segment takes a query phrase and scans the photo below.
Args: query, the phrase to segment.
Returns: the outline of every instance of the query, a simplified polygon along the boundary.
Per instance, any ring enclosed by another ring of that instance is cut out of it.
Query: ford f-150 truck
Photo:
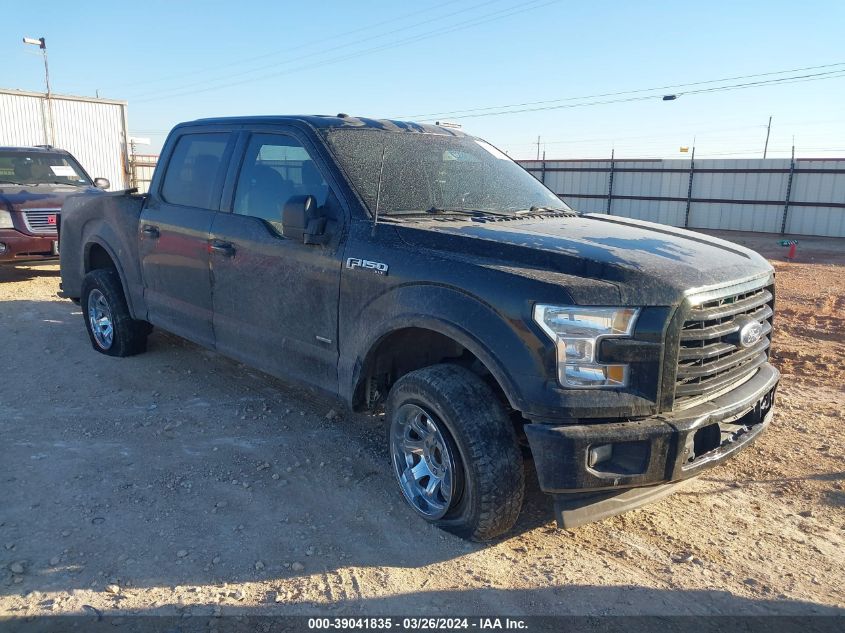
[[[72,155],[67,151],[48,146],[34,147],[0,147],[0,263],[55,258],[58,254],[57,228],[60,210],[65,198],[81,191],[91,192],[95,189],[105,189],[109,187],[108,179],[100,178],[92,180]]]
[[[60,240],[62,295],[79,301],[93,349],[113,357],[141,353],[153,325],[279,377],[310,386],[342,399],[354,410],[385,413],[391,466],[404,499],[424,519],[465,538],[487,540],[510,530],[520,513],[525,483],[523,458],[532,460],[542,490],[553,496],[558,524],[569,528],[635,507],[670,492],[676,484],[724,461],[752,442],[770,423],[779,373],[768,361],[774,303],[773,268],[756,252],[702,234],[621,217],[578,213],[492,145],[450,127],[338,115],[219,118],[178,124],[168,136],[148,194],[117,193],[72,197],[64,206]]]

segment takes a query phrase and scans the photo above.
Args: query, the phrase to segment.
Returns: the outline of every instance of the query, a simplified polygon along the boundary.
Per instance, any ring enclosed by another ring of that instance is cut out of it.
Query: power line
[[[494,110],[501,110],[528,106],[543,105],[587,99],[594,99],[659,91],[745,79],[749,79],[774,75],[845,66],[845,62],[839,62],[829,64],[745,75],[717,79],[631,90],[557,99],[493,106],[451,111],[399,116],[398,119],[419,119],[424,117],[445,116],[454,116]]]
[[[426,24],[455,16],[482,7],[500,2],[502,0],[485,0],[485,1],[462,8],[456,11],[394,29],[392,31],[375,35],[330,47],[324,47],[316,52],[302,54],[285,60],[254,67],[240,72],[220,75],[212,78],[167,89],[163,92],[182,91],[187,88],[207,85],[208,81],[219,82],[229,79],[240,78],[245,74],[255,73],[270,68],[278,68],[278,66],[315,57],[323,56],[330,52],[351,47],[374,40],[394,35],[399,32],[417,28]],[[238,62],[234,62],[217,67],[219,68],[244,63],[273,56],[285,51],[298,51],[302,47],[291,47],[283,50],[264,54]],[[370,27],[363,27],[351,32],[374,29],[374,25]],[[415,15],[422,12],[415,12],[408,15]],[[444,5],[436,5],[436,8]]]
[[[446,28],[437,29],[394,42],[365,49],[348,54],[283,71],[276,72],[215,86],[211,86],[202,89],[182,92],[145,99],[135,99],[136,103],[154,101],[159,99],[224,89],[243,84],[323,66],[343,61],[371,53],[419,41],[440,35],[468,28],[534,9],[549,5],[560,0],[549,0],[541,4],[537,4],[538,0],[531,0],[515,8],[511,8],[500,10],[488,15],[481,19],[474,19],[461,22]]]
[[[211,66],[207,66],[193,71],[186,71],[165,77],[156,78],[109,86],[110,89],[120,88],[126,86],[133,86],[146,85],[165,82],[185,77],[191,77],[198,74],[205,73],[243,64],[288,52],[318,46],[327,40],[333,41],[347,37],[354,34],[374,29],[381,26],[404,20],[411,17],[447,6],[451,6],[454,2],[444,2],[434,6],[404,14],[392,18],[328,36],[321,37],[318,41],[308,44],[288,47]],[[492,0],[481,4],[490,4],[502,0]],[[419,26],[419,22],[411,26]],[[382,37],[378,35],[374,37]]]
[[[806,82],[845,77],[845,69],[833,71],[774,79],[723,86],[683,92],[679,95],[686,95],[710,93],[752,88],[768,85]],[[651,100],[661,96],[657,94],[650,94],[644,96],[583,102],[571,104],[503,110],[483,113],[461,115],[451,117],[457,119],[464,119],[520,113],[575,108],[588,106]],[[436,119],[422,119],[422,121],[433,121]]]
[[[573,144],[579,143],[598,142],[612,142],[626,140],[647,139],[676,138],[686,133],[686,130],[679,130],[676,132],[667,132],[665,128],[661,128],[661,132],[657,133],[644,134],[631,136],[608,136],[588,138],[543,141],[543,145]],[[742,130],[746,130],[765,127],[765,124],[751,124],[749,125],[737,126],[722,128],[713,128],[705,130],[700,130],[696,133],[700,135],[716,132]],[[507,143],[499,144],[507,147],[536,146],[536,141],[524,142]]]
[[[479,18],[475,18],[454,24],[444,28],[439,28],[390,43],[364,49],[340,56],[323,60],[286,70],[279,71],[208,87],[162,95],[160,93],[156,96],[144,99],[135,99],[134,103],[143,103],[162,99],[213,91],[284,75],[332,64],[383,50],[394,48],[449,33],[469,28],[508,17],[531,10],[538,9],[560,1],[560,0],[531,0],[516,6],[495,11]]]

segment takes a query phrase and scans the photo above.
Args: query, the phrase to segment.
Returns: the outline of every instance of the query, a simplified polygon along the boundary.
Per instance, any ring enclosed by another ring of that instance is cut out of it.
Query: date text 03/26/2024
[[[528,628],[524,620],[516,618],[489,618],[485,617],[471,618],[441,618],[411,617],[407,618],[375,617],[367,618],[308,618],[308,629],[319,630],[343,629],[348,630],[388,630],[392,629],[407,630],[523,630]]]

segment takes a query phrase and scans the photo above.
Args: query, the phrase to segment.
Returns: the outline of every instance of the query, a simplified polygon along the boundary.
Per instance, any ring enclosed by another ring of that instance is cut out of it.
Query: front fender
[[[425,283],[414,283],[393,288],[364,307],[342,336],[339,371],[343,396],[351,403],[357,386],[361,380],[368,354],[387,336],[398,330],[411,327],[426,329],[445,335],[465,347],[483,363],[500,385],[513,408],[522,411],[527,409],[527,396],[523,387],[526,382],[535,384],[543,374],[542,348],[543,344],[521,319],[508,319],[492,306],[465,292],[451,287]]]

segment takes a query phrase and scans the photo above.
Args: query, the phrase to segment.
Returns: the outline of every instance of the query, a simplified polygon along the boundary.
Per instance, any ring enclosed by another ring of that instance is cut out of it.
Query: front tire
[[[511,420],[491,388],[476,374],[460,366],[443,364],[414,371],[400,378],[391,389],[386,406],[389,427],[388,436],[393,470],[405,499],[422,518],[455,535],[475,541],[489,540],[508,531],[516,522],[522,506],[525,484],[522,456]]]
[[[147,322],[133,319],[130,314],[119,278],[115,270],[99,269],[87,274],[83,280],[81,298],[80,302],[87,331],[94,349],[103,354],[116,357],[124,357],[138,354],[146,350],[146,340],[151,328]]]

